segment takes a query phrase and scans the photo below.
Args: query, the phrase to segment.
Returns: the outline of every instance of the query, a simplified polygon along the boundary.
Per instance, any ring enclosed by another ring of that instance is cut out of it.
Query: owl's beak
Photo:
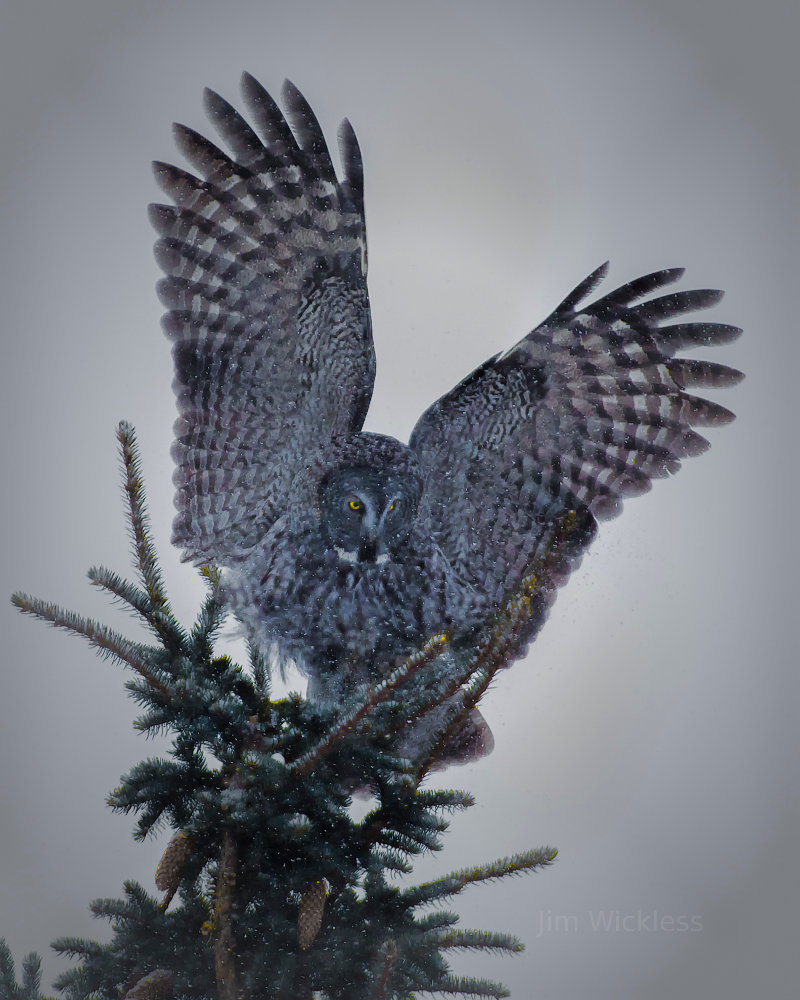
[[[379,545],[378,540],[371,534],[362,538],[358,553],[358,559],[362,562],[375,562],[379,552]]]

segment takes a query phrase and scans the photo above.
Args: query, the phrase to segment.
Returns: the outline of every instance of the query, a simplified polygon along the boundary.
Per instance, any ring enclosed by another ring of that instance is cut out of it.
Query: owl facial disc
[[[389,561],[407,539],[418,505],[417,483],[400,470],[346,466],[334,470],[325,477],[320,486],[319,497],[323,535],[328,546],[336,552],[342,562],[354,565],[382,565]]]

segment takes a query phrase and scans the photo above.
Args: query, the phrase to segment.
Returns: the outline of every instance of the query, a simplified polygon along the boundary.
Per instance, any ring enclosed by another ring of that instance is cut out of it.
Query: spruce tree
[[[152,633],[152,644],[134,642],[101,624],[21,593],[12,597],[19,610],[87,639],[101,653],[133,670],[127,688],[142,710],[135,726],[143,733],[161,732],[171,736],[171,754],[136,764],[107,798],[112,809],[138,817],[134,836],[142,841],[167,824],[173,833],[154,878],[160,897],[129,880],[121,898],[94,900],[91,912],[113,924],[110,944],[62,936],[52,944],[56,951],[78,960],[77,966],[54,983],[69,999],[222,1000],[396,1000],[429,994],[490,997],[509,995],[500,983],[452,975],[446,956],[460,949],[515,953],[524,945],[508,933],[460,929],[449,901],[470,885],[545,868],[557,854],[547,846],[451,873],[411,887],[397,884],[397,874],[409,875],[419,854],[441,850],[449,814],[474,804],[469,792],[423,786],[423,781],[447,761],[448,749],[495,676],[528,639],[526,627],[547,593],[537,584],[567,552],[580,527],[568,515],[558,526],[520,593],[513,595],[484,630],[456,648],[452,636],[435,636],[382,682],[365,689],[336,709],[271,695],[269,667],[252,642],[245,666],[215,652],[215,640],[226,612],[218,597],[219,574],[205,569],[208,593],[192,629],[185,629],[173,616],[150,535],[135,435],[124,422],[118,428],[127,510],[138,580],[133,583],[102,567],[89,570],[90,581],[132,609]],[[27,956],[18,986],[9,949],[0,941],[0,1000],[40,1000],[37,956]],[[372,790],[377,804],[358,822],[348,812],[352,791]]]

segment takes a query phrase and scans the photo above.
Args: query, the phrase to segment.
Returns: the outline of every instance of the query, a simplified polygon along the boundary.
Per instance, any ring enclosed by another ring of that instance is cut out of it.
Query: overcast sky
[[[246,68],[276,93],[287,75],[305,92],[331,140],[344,114],[354,123],[364,154],[378,379],[367,427],[406,439],[420,411],[485,358],[509,345],[547,315],[572,286],[608,257],[617,283],[662,266],[686,265],[685,286],[723,287],[728,295],[709,318],[744,326],[746,336],[712,356],[747,371],[747,381],[721,398],[740,418],[712,436],[712,449],[605,526],[528,657],[503,676],[484,703],[498,745],[492,758],[445,776],[476,794],[479,805],[455,822],[444,853],[422,862],[423,877],[545,843],[560,847],[558,864],[535,877],[476,888],[459,900],[465,926],[513,931],[528,944],[520,959],[461,959],[459,970],[502,979],[517,998],[791,998],[797,995],[798,804],[796,326],[798,151],[797,9],[790,2],[732,3],[727,0],[478,2],[123,2],[119,0],[32,0],[3,11],[0,35],[0,274],[5,356],[2,379],[4,469],[1,591],[22,589],[133,630],[86,582],[85,570],[98,562],[125,573],[131,563],[121,507],[114,428],[124,418],[138,428],[156,538],[176,609],[188,622],[202,597],[201,582],[168,545],[172,498],[169,450],[174,413],[168,345],[160,330],[146,203],[159,197],[149,161],[175,158],[169,125],[174,118],[205,131],[200,92],[208,84],[238,103],[238,77]],[[123,878],[137,878],[149,889],[164,841],[135,845],[131,819],[112,815],[103,799],[130,765],[159,749],[133,733],[123,671],[74,640],[22,617],[5,603],[0,708],[0,929],[18,958],[34,948],[45,955],[47,980],[67,966],[47,948],[56,935],[106,936],[87,911],[90,899],[120,894]]]

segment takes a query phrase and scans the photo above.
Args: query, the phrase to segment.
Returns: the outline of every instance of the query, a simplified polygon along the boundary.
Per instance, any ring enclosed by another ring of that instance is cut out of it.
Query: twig
[[[90,643],[102,652],[113,656],[131,667],[151,686],[165,696],[169,694],[167,687],[144,665],[143,657],[148,651],[129,641],[115,632],[100,625],[94,621],[67,611],[55,604],[37,599],[23,593],[17,593],[12,596],[12,603],[22,612],[36,617],[55,626],[85,637]]]
[[[124,475],[123,488],[128,500],[128,511],[137,565],[140,571],[143,583],[154,610],[168,612],[168,604],[155,551],[148,536],[148,519],[144,492],[142,484],[135,431],[131,425],[124,421],[118,425],[117,437],[120,444]]]

